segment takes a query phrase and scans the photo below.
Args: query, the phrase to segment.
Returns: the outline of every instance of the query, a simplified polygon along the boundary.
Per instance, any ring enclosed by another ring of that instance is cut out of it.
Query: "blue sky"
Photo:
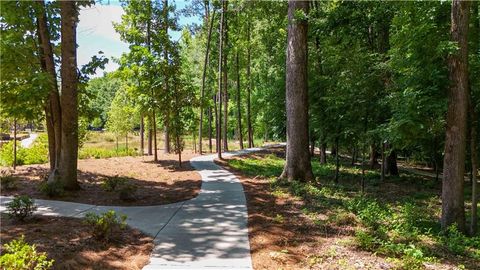
[[[112,1],[105,0],[101,2],[81,10],[79,16],[79,21],[77,29],[78,57],[78,65],[80,66],[89,62],[92,56],[98,54],[99,50],[105,53],[103,54],[110,59],[114,57],[118,58],[124,52],[128,52],[128,45],[120,40],[120,36],[116,33],[111,22],[121,22],[121,16],[124,12],[118,1],[110,0]],[[102,76],[105,71],[108,72],[118,69],[118,65],[110,60],[105,69],[97,71],[97,76]],[[179,24],[183,26],[192,22],[200,22],[200,18],[196,17],[193,18],[179,17]],[[178,0],[173,2],[176,6],[178,11],[190,2]],[[171,35],[172,39],[178,40],[180,33],[174,31]]]

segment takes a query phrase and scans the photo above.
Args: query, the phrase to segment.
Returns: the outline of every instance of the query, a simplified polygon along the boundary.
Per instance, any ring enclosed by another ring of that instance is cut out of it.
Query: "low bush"
[[[3,166],[12,166],[13,164],[14,157],[13,152],[14,142],[13,140],[3,145],[0,149],[0,165]],[[20,145],[20,142],[17,141],[17,151],[16,164],[19,165],[24,165],[25,163],[25,153]]]
[[[94,237],[101,240],[109,241],[113,233],[121,230],[125,229],[127,216],[123,215],[118,216],[115,211],[111,210],[102,214],[96,214],[91,212],[86,214],[84,222],[91,226]]]
[[[63,184],[59,181],[47,182],[49,181],[43,181],[39,186],[39,188],[40,192],[47,196],[52,198],[55,197],[60,197],[64,195],[64,188]]]
[[[12,190],[16,188],[17,187],[16,184],[17,178],[7,171],[1,171],[0,174],[0,186],[2,190]]]
[[[32,146],[28,148],[24,148],[21,146],[19,141],[17,141],[17,156],[16,165],[42,164],[48,162],[48,139],[46,134],[40,134],[36,139],[32,145]],[[13,141],[11,141],[1,147],[0,152],[0,165],[5,166],[12,166],[14,157],[13,154]]]
[[[36,246],[26,243],[23,235],[21,238],[13,240],[10,242],[3,245],[4,253],[0,258],[0,267],[3,269],[8,269],[31,270],[29,269],[38,270],[43,270],[50,269],[55,261],[53,260],[49,260],[46,253],[40,253],[36,251]]]
[[[118,188],[119,199],[126,201],[132,201],[136,199],[136,195],[137,187],[135,184],[129,183],[125,183]]]
[[[114,177],[109,177],[104,180],[101,185],[104,190],[110,192],[114,191],[119,188],[120,188],[120,186],[124,185],[129,181],[125,178],[116,176]]]
[[[26,218],[32,215],[37,208],[35,205],[34,200],[28,196],[24,195],[20,196],[16,196],[12,201],[7,204],[7,214],[12,218],[22,221]]]
[[[94,147],[84,147],[80,149],[79,154],[79,159],[96,158],[94,159],[107,158],[115,157],[130,156],[134,156],[138,155],[138,151],[133,148],[129,148],[128,151],[123,147],[119,148],[118,150],[114,149],[110,149]]]

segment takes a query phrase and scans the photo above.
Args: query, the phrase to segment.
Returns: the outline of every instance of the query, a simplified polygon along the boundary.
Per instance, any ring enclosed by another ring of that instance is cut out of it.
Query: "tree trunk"
[[[18,120],[14,119],[14,132],[13,149],[13,170],[16,170],[17,158],[17,121]]]
[[[471,175],[472,179],[472,206],[471,210],[470,235],[476,235],[477,231],[477,222],[478,218],[477,207],[478,202],[477,187],[477,172],[478,168],[477,143],[478,138],[477,133],[478,117],[477,119],[476,105],[472,101],[469,105],[470,115],[470,122],[471,120],[470,129],[470,154],[472,167],[472,171]]]
[[[224,31],[223,46],[224,49],[222,53],[223,61],[223,100],[224,104],[223,121],[223,145],[224,151],[228,151],[228,102],[229,98],[228,91],[228,77],[227,79],[228,73],[227,62],[228,34],[227,17],[228,1],[223,1],[223,16],[224,14],[223,23],[224,23],[223,30]]]
[[[153,130],[153,148],[154,162],[157,162],[158,160],[158,155],[157,138],[157,129],[156,116],[155,109],[152,109]]]
[[[351,160],[351,165],[354,166],[357,159],[357,148],[356,143],[353,147],[352,155]]]
[[[222,78],[222,61],[223,37],[224,33],[223,29],[225,8],[222,0],[222,12],[219,25],[219,48],[218,79],[218,93],[216,97],[218,104],[218,111],[215,107],[216,113],[216,118],[217,122],[216,131],[217,134],[216,139],[218,158],[222,160],[221,138],[222,134],[221,130],[222,120],[221,122],[222,116]]]
[[[149,128],[148,131],[148,155],[152,155],[153,153],[153,148],[152,146],[153,142],[152,138],[153,134],[153,132],[151,128]]]
[[[182,168],[182,164],[181,153],[182,152],[181,149],[177,149],[178,155],[179,168]],[[177,133],[176,139],[177,147],[181,146],[180,145],[180,137]],[[195,145],[195,144],[196,143],[192,144]]]
[[[77,69],[76,25],[78,16],[77,6],[75,1],[60,1],[61,25],[61,81],[62,93],[60,97],[60,102],[62,110],[61,125],[61,149],[59,169],[60,178],[63,183],[65,189],[70,190],[80,189],[77,180],[78,140],[78,97],[77,82],[78,78]]]
[[[336,152],[335,156],[336,162],[335,177],[334,181],[336,182],[334,183],[338,183],[339,179],[339,140],[338,135],[335,139],[335,144]]]
[[[315,138],[313,136],[309,136],[311,137],[310,148],[310,153],[311,157],[314,157],[315,149]]]
[[[311,166],[309,149],[308,126],[308,87],[307,68],[308,64],[307,59],[307,31],[308,25],[305,19],[297,19],[296,13],[301,12],[308,15],[308,1],[302,1],[288,0],[288,31],[287,46],[286,69],[286,99],[287,133],[286,162],[284,169],[280,177],[290,180],[310,181],[314,178]]]
[[[366,170],[365,161],[365,146],[364,146],[361,153],[362,157],[362,169],[361,186],[361,193],[364,194],[365,190],[365,168]]]
[[[128,157],[128,132],[125,136],[125,140],[126,150],[126,154]]]
[[[392,148],[386,160],[386,170],[390,176],[398,176],[399,174],[399,172],[397,164],[397,155],[395,150],[393,149]]]
[[[211,106],[209,106],[208,113],[208,125],[209,143],[209,152],[212,153],[212,110]]]
[[[57,178],[53,175],[58,175],[58,169],[61,151],[61,138],[62,134],[61,127],[61,114],[60,99],[57,82],[57,78],[54,59],[49,30],[48,27],[44,0],[39,2],[40,9],[39,11],[37,20],[38,32],[41,50],[41,54],[43,59],[42,62],[44,66],[44,71],[48,74],[50,82],[50,89],[45,110],[46,114],[47,130],[49,147],[50,167],[52,179]]]
[[[170,153],[170,144],[169,127],[169,120],[167,119],[165,120],[164,133],[164,153],[166,154]]]
[[[251,24],[250,20],[248,20],[247,25],[247,118],[248,140],[248,147],[250,148],[254,147],[253,137],[253,133],[251,119],[251,90],[252,86],[251,79],[251,47],[250,40]]]
[[[199,152],[201,156],[203,154],[202,149],[202,144],[203,130],[202,132],[203,124],[203,113],[205,89],[205,84],[207,68],[209,61],[209,53],[210,47],[211,37],[215,15],[215,10],[214,8],[213,12],[208,33],[204,63],[203,69],[202,80],[201,92],[200,105],[200,111],[199,132]],[[206,22],[208,23],[208,19],[206,18]],[[207,16],[208,16],[207,12],[206,15]],[[211,148],[210,146],[210,150],[211,152]],[[211,140],[210,143],[211,145]]]
[[[378,156],[377,155],[376,145],[375,144],[371,144],[370,147],[370,160],[369,165],[371,169],[374,169],[379,165],[377,159]]]
[[[467,38],[469,18],[469,2],[457,0],[453,0],[451,14],[451,32],[452,40],[458,43],[459,50],[453,54],[449,56],[448,61],[450,85],[446,126],[445,149],[443,172],[442,195],[442,213],[441,224],[444,231],[449,226],[453,224],[457,225],[459,230],[465,232],[464,188],[465,157],[466,137],[466,132],[468,97],[468,57]]]
[[[385,169],[386,165],[385,152],[385,144],[386,143],[382,142],[381,157],[381,181],[384,182],[385,180]]]
[[[143,156],[144,154],[144,116],[142,112],[140,120],[140,133],[139,131],[140,139],[140,155]]]
[[[167,112],[165,113],[164,128],[164,153],[168,154],[170,151],[169,125],[170,123],[170,115],[167,107]],[[165,36],[168,37],[168,0],[163,0],[163,8],[162,13],[163,11],[164,28]],[[165,78],[165,93],[169,94],[169,73],[167,72],[164,74]],[[165,65],[167,66],[169,65],[168,60],[168,48],[165,44],[163,47],[163,52],[164,58],[166,62]]]
[[[239,143],[240,149],[244,149],[243,140],[242,128],[242,124],[241,119],[242,119],[241,112],[241,102],[240,83],[240,75],[239,58],[239,54],[238,49],[237,47],[236,57],[236,61],[237,81],[237,117],[238,129]]]
[[[218,133],[219,125],[219,115],[217,106],[217,102],[219,102],[217,98],[217,95],[214,95],[214,104],[215,122],[215,129],[216,133],[215,142],[215,149],[217,153],[220,151],[219,144],[219,131]]]
[[[327,147],[326,143],[322,143],[321,145],[320,154],[320,163],[322,164],[326,164],[327,162],[327,158],[326,151]]]
[[[477,183],[478,159],[477,145],[478,139],[477,130],[478,122],[478,118],[477,105],[473,100],[473,95],[472,88],[470,88],[470,103],[469,110],[471,124],[470,125],[470,140],[471,138],[470,147],[471,156],[472,172],[472,206],[471,211],[470,234],[473,236],[477,234],[477,229],[478,213],[477,209],[478,199]],[[472,34],[471,34],[473,42],[472,43],[472,51],[475,52],[478,58],[478,53],[480,38],[480,31],[479,8],[478,4],[473,4],[472,7],[473,18],[472,19],[473,23]]]

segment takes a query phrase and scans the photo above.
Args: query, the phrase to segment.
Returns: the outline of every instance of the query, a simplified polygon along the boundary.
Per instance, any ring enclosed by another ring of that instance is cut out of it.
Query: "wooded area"
[[[293,182],[324,183],[324,179],[313,173],[312,164],[318,155],[321,165],[332,161],[335,167],[334,183],[339,184],[342,159],[347,159],[361,170],[360,194],[365,194],[367,170],[378,170],[381,182],[398,175],[409,164],[426,165],[435,175],[436,181],[442,183],[440,224],[444,232],[453,225],[462,233],[475,237],[478,229],[478,194],[480,114],[480,29],[479,1],[293,1],[195,0],[178,10],[172,1],[120,1],[124,11],[121,21],[113,26],[130,49],[117,60],[120,68],[101,77],[92,76],[109,61],[100,53],[87,65],[77,67],[76,27],[80,8],[93,5],[93,1],[42,1],[2,1],[0,15],[1,41],[1,90],[0,124],[7,132],[19,122],[44,126],[48,137],[49,185],[60,183],[65,190],[78,190],[77,165],[86,130],[105,129],[115,134],[116,145],[125,138],[126,155],[129,155],[129,134],[139,136],[140,146],[130,149],[140,155],[153,155],[153,162],[161,161],[163,153],[176,153],[180,166],[188,137],[191,147],[198,154],[217,153],[219,159],[230,150],[256,147],[259,141],[286,142],[284,170],[278,177]],[[196,23],[180,27],[178,15],[202,18]],[[181,32],[179,40],[172,40],[171,32]],[[158,136],[163,135],[163,145],[158,145]]]

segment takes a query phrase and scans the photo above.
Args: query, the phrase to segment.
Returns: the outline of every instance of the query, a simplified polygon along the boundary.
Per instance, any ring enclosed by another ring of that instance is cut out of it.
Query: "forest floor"
[[[61,196],[53,198],[58,200],[98,205],[136,206],[165,204],[187,200],[196,197],[201,187],[201,176],[190,166],[189,159],[196,155],[186,151],[182,156],[182,168],[178,167],[177,154],[161,154],[156,164],[151,156],[135,157],[120,157],[101,159],[86,159],[78,161],[78,179],[82,190],[74,192],[66,192]],[[0,194],[4,196],[26,195],[40,199],[52,199],[40,191],[40,187],[48,175],[48,164],[34,165],[19,166],[12,174],[15,180],[16,188],[9,190],[2,189]],[[127,191],[134,197],[128,200],[119,199],[119,191],[109,191],[105,184],[107,181],[123,184],[127,183],[136,187],[136,191]]]
[[[379,183],[379,172],[367,170],[366,175],[366,193],[363,197],[359,195],[361,168],[349,166],[349,160],[342,160],[339,184],[332,183],[335,167],[333,163],[320,165],[317,158],[312,161],[314,173],[318,178],[314,184],[289,183],[276,179],[283,169],[284,159],[284,148],[279,147],[248,155],[228,158],[216,162],[237,175],[244,187],[248,206],[249,235],[254,269],[480,269],[480,238],[467,238],[453,233],[453,237],[440,236],[438,220],[441,208],[439,183],[427,177],[404,173],[399,177],[388,177],[385,182]]]
[[[153,239],[137,230],[129,227],[121,231],[114,234],[114,238],[107,242],[101,241],[94,238],[91,233],[90,225],[83,223],[82,219],[62,217],[34,216],[23,222],[14,222],[2,214],[2,225],[0,229],[0,237],[5,244],[11,240],[20,238],[23,234],[27,243],[35,245],[38,252],[47,252],[49,261],[51,259],[55,260],[53,269],[130,269],[141,269],[149,262],[150,254],[153,248]],[[0,253],[2,253],[2,247],[0,247]]]

